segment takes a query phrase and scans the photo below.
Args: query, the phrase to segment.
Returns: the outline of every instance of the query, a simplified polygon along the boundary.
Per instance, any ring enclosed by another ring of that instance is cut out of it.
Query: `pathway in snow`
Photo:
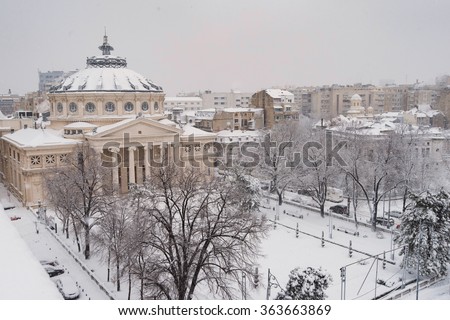
[[[66,273],[70,275],[79,285],[81,289],[80,299],[89,299],[102,300],[109,299],[107,295],[98,287],[74,259],[67,252],[55,238],[51,235],[49,230],[37,220],[36,215],[25,208],[12,197],[10,201],[3,184],[0,184],[0,197],[3,202],[10,202],[15,204],[16,208],[6,211],[6,215],[20,217],[19,220],[14,221],[14,225],[35,256],[37,260],[50,259],[56,259],[66,269]],[[39,229],[39,233],[35,232]]]

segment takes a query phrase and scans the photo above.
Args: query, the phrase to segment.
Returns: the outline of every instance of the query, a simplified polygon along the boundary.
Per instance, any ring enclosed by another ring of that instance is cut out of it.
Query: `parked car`
[[[390,218],[377,217],[376,222],[377,225],[380,225],[388,227],[392,227],[395,223],[394,219]]]
[[[388,213],[390,217],[399,218],[401,218],[402,214],[402,212],[398,211],[392,211],[392,210]]]
[[[348,210],[347,206],[343,205],[337,205],[330,207],[330,211],[335,213],[343,215],[347,215],[348,217]]]
[[[77,299],[80,295],[80,291],[75,281],[69,276],[64,274],[59,276],[55,277],[55,283],[58,289],[64,298],[66,300],[70,300]]]
[[[46,266],[44,265],[49,265],[54,267],[59,266],[59,262],[56,260],[42,259],[44,260],[40,260],[41,265]]]
[[[43,265],[43,266],[45,270],[48,274],[50,277],[54,277],[62,274],[65,272],[63,268],[59,266]]]
[[[313,191],[306,189],[298,189],[297,193],[300,195],[311,196],[313,195]]]

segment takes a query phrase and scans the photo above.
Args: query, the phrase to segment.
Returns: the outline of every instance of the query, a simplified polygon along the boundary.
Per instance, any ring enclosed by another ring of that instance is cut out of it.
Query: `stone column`
[[[173,143],[169,143],[168,146],[168,163],[169,165],[173,163],[174,161],[174,154]]]
[[[136,149],[137,148],[133,146],[128,148],[129,152],[129,183],[132,184],[136,183],[135,178],[135,165],[134,156],[134,152]]]
[[[145,182],[148,178],[150,174],[150,170],[149,155],[149,150],[148,146],[144,146],[144,163],[145,173],[144,180]]]
[[[120,148],[114,147],[109,147],[108,149],[112,154],[114,161],[112,168],[112,172],[113,184],[114,187],[117,187],[119,183],[119,170],[118,153],[120,152]]]

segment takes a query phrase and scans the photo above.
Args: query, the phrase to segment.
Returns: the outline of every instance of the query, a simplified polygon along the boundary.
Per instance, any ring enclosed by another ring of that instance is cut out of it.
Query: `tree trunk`
[[[118,292],[121,290],[120,277],[120,265],[119,258],[116,258],[116,288]]]
[[[78,234],[77,228],[75,224],[75,221],[72,219],[74,231],[77,245],[78,251],[79,252],[81,252],[81,246]]]
[[[408,187],[405,187],[405,190],[403,195],[402,212],[403,214],[406,210],[406,206],[408,195],[409,190]]]
[[[277,204],[282,205],[283,201],[282,195],[282,191],[281,193],[278,189],[276,190],[278,197],[278,201],[279,203]]]
[[[110,273],[111,269],[110,271],[111,261],[111,251],[112,250],[108,249],[108,253],[107,268],[107,282],[111,281],[110,280]]]
[[[128,300],[131,300],[131,296],[132,284],[131,277],[132,279],[131,274],[131,267],[129,264],[128,271]]]
[[[321,203],[320,206],[320,213],[322,218],[325,218],[324,207],[325,207],[325,203]]]
[[[84,255],[86,260],[90,259],[90,229],[89,225],[84,225],[85,239],[85,246]]]

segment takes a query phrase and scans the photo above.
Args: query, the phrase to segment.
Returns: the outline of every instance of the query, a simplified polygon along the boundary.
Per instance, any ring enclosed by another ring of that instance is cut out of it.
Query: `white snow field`
[[[35,257],[16,229],[14,224],[20,223],[20,220],[10,220],[10,218],[0,205],[0,252],[1,256],[0,271],[0,299],[25,300],[47,299],[58,300],[63,298],[39,262]]]

